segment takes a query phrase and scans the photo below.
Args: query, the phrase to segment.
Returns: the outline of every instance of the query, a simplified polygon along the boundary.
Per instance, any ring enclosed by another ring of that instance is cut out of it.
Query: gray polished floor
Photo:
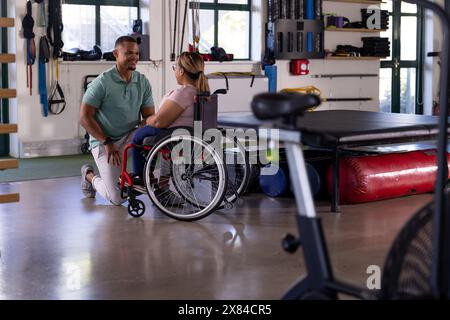
[[[82,199],[78,178],[62,178],[0,185],[0,193],[20,191],[21,203],[0,204],[0,299],[279,299],[283,293],[305,270],[300,251],[294,255],[285,254],[280,245],[280,239],[286,232],[296,233],[294,222],[295,205],[293,199],[273,199],[254,194],[247,196],[242,207],[215,213],[201,221],[192,223],[175,221],[155,211],[147,198],[147,213],[139,220],[128,216],[126,208],[109,206],[103,199]],[[413,212],[430,200],[431,195],[420,195],[361,205],[343,206],[341,215],[328,214],[328,204],[322,204],[317,207],[323,218],[330,253],[337,277],[362,285],[367,279],[367,267],[371,265],[383,265],[384,258],[396,233]]]

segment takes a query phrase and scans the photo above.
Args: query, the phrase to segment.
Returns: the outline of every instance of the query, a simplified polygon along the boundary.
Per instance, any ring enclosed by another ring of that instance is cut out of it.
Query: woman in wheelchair
[[[177,82],[179,86],[177,89],[171,91],[164,96],[159,109],[157,113],[149,117],[145,121],[146,125],[136,131],[132,142],[135,144],[142,144],[145,138],[151,136],[156,136],[160,131],[160,129],[184,126],[188,127],[193,125],[195,98],[198,92],[209,92],[209,88],[208,81],[204,73],[204,63],[203,59],[198,53],[192,52],[183,52],[178,58],[173,68]],[[139,150],[135,148],[133,151],[133,168],[136,175],[142,178],[143,168],[146,159]]]
[[[172,131],[164,129],[193,127],[196,100],[199,93],[209,92],[209,87],[207,79],[204,73],[204,60],[198,53],[190,52],[183,52],[178,58],[173,68],[179,87],[165,95],[157,112],[153,115],[145,119],[145,126],[136,131],[132,141],[133,170],[132,187],[127,189],[129,203],[128,212],[135,217],[140,216],[144,213],[145,207],[142,201],[135,198],[135,193],[147,193],[155,206],[167,215],[180,220],[194,220],[202,218],[212,212],[222,203],[226,190],[227,175],[218,153],[205,142],[188,134],[173,138],[167,133]],[[198,152],[194,151],[185,152],[190,161],[176,165],[171,157],[172,151],[181,141],[194,150],[200,150],[200,162],[193,162],[195,153],[198,159]],[[123,180],[126,180],[126,167],[123,167]],[[122,180],[121,185],[123,193],[124,185]],[[148,142],[150,136],[152,143]]]

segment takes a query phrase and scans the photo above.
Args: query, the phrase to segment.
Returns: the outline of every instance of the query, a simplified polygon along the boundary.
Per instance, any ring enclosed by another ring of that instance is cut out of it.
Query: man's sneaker
[[[93,167],[87,164],[86,164],[81,167],[81,189],[85,197],[90,198],[95,198],[96,192],[91,182],[89,182],[86,178],[88,172],[90,171],[94,172],[94,171]]]
[[[164,206],[167,207],[181,206],[186,202],[170,189],[166,188],[167,189],[156,189],[155,191],[155,195],[160,203]]]

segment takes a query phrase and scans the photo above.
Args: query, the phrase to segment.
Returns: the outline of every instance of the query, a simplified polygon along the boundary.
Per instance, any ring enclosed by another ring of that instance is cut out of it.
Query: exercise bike
[[[252,108],[255,117],[261,120],[271,120],[272,128],[279,129],[279,140],[284,142],[287,152],[291,181],[294,188],[298,213],[297,218],[297,225],[300,236],[288,235],[282,241],[283,248],[290,253],[294,253],[301,245],[303,253],[307,274],[290,288],[282,298],[290,300],[335,300],[342,294],[361,299],[450,299],[450,216],[449,195],[446,188],[448,173],[446,153],[448,136],[447,131],[447,122],[448,112],[447,108],[442,108],[439,120],[438,153],[438,169],[435,193],[433,201],[417,212],[403,227],[397,236],[387,256],[381,280],[381,290],[371,290],[342,282],[334,277],[321,222],[316,213],[307,174],[302,148],[302,135],[297,126],[297,118],[302,116],[307,109],[318,106],[321,102],[319,96],[283,93],[265,93],[253,97]],[[434,3],[424,0],[405,0],[411,3],[420,5],[433,11],[441,19],[443,31],[440,101],[447,101],[449,46],[450,40],[449,36],[450,18],[442,8]],[[260,135],[270,139],[266,129],[260,131]]]

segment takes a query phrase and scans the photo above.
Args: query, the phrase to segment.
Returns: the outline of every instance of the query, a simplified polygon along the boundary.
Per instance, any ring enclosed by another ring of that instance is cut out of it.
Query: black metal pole
[[[175,11],[174,24],[173,45],[171,55],[171,61],[175,61],[176,44],[177,34],[177,30],[178,14],[178,10],[179,0],[175,0]]]
[[[184,14],[183,21],[182,33],[181,37],[180,54],[180,56],[183,51],[184,39],[186,23],[187,19],[188,5],[188,1],[190,0],[185,0]]]

